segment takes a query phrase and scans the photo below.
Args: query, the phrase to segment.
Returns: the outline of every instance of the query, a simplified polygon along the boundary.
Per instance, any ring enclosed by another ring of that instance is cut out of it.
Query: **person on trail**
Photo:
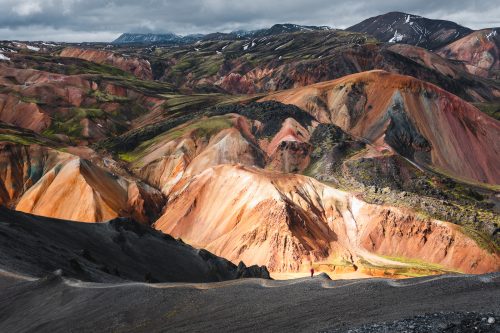
[[[313,277],[314,273],[314,268],[311,267],[310,271],[311,275],[311,279]]]

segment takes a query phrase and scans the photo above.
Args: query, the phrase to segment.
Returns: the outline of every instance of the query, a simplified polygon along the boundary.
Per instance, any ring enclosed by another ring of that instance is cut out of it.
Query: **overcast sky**
[[[0,0],[0,39],[43,40],[76,42],[85,41],[111,41],[124,32],[171,32],[182,34],[262,28],[277,23],[292,23],[314,25],[327,25],[337,28],[344,28],[359,22],[369,17],[392,11],[402,11],[431,18],[451,20],[474,29],[500,26],[500,0],[443,0],[437,1],[423,0],[254,0]]]

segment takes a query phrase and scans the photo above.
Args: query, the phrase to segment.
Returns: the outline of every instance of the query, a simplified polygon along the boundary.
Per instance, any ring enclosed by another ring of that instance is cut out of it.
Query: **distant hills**
[[[125,33],[121,35],[112,43],[116,44],[161,44],[163,43],[170,44],[183,43],[181,44],[194,42],[202,38],[205,35],[198,34],[192,35],[182,36],[172,33],[157,34],[149,33]]]
[[[435,50],[470,34],[475,31],[451,21],[431,19],[411,14],[400,12],[390,12],[385,14],[371,17],[344,30],[365,33],[373,36],[382,42],[409,44]],[[330,30],[333,28],[326,26],[309,26],[286,23],[287,24],[276,24],[269,28],[254,30],[238,30],[227,33],[218,32],[206,34],[194,34],[183,36],[172,33],[157,34],[149,33],[124,33],[111,43],[116,44],[189,44],[203,40],[233,40],[259,38],[293,32],[308,31]]]
[[[125,33],[112,42],[115,44],[189,44],[201,40],[228,40],[245,39],[258,38],[286,33],[305,31],[328,30],[333,29],[327,26],[307,26],[287,23],[285,24],[275,24],[270,28],[254,30],[239,30],[228,33],[220,33],[220,32],[205,34],[192,34],[183,36],[172,33],[157,34],[149,33]]]

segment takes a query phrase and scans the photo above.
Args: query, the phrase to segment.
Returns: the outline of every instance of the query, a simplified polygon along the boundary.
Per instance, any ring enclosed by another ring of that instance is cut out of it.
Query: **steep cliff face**
[[[414,213],[396,208],[368,204],[347,193],[324,185],[308,177],[265,171],[250,167],[222,165],[207,170],[194,177],[181,179],[172,189],[163,216],[154,224],[155,228],[235,261],[240,260],[253,264],[264,264],[272,271],[296,271],[305,270],[312,264],[322,262],[347,262],[361,267],[365,261],[375,265],[399,264],[380,255],[416,258],[466,272],[483,272],[499,270],[499,259],[496,253],[490,253],[465,236],[459,227],[443,222],[415,217]]]
[[[500,28],[479,30],[475,32],[443,47],[438,50],[438,54],[444,57],[451,59],[463,61],[467,70],[472,74],[487,77],[498,79],[500,76]]]
[[[321,122],[335,124],[356,137],[363,138],[376,145],[394,150],[406,157],[423,165],[428,165],[451,173],[456,176],[493,184],[500,184],[500,172],[496,166],[500,163],[500,145],[497,139],[500,134],[500,122],[482,114],[479,110],[455,96],[433,85],[415,79],[411,77],[392,74],[382,71],[371,71],[352,75],[339,79],[277,93],[270,95],[262,100],[276,100],[286,104],[293,104],[307,111]]]
[[[60,54],[61,57],[68,57],[84,59],[85,60],[116,67],[124,71],[131,73],[137,77],[142,79],[149,80],[153,79],[151,64],[147,60],[134,57],[130,57],[121,55],[108,51],[93,49],[84,49],[72,47],[69,47],[62,50]]]
[[[116,175],[86,160],[74,155],[37,145],[28,146],[9,143],[2,143],[0,150],[0,165],[2,166],[0,176],[0,204],[13,207],[20,211],[51,217],[88,222],[102,222],[120,216],[132,217],[138,221],[145,223],[152,222],[163,206],[163,198],[160,192],[149,186],[137,181]]]

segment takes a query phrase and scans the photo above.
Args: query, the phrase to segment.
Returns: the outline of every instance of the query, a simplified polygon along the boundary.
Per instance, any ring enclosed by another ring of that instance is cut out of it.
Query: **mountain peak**
[[[371,34],[382,42],[411,44],[429,49],[436,49],[463,37],[473,32],[473,30],[462,26],[454,22],[444,20],[430,19],[416,15],[402,12],[391,12],[381,15],[372,17],[348,28],[346,30]]]

